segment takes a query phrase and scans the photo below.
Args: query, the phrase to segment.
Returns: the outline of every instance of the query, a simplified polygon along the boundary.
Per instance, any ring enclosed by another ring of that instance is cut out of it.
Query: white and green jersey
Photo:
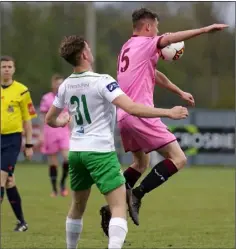
[[[115,79],[108,75],[104,74],[99,74],[88,71],[82,73],[72,74],[63,82],[59,88],[58,93],[53,103],[54,106],[61,109],[67,108],[73,119],[73,127],[70,140],[70,151],[85,151],[108,152],[115,150],[114,141],[114,130],[116,119],[116,107],[111,102],[120,95],[124,94]]]

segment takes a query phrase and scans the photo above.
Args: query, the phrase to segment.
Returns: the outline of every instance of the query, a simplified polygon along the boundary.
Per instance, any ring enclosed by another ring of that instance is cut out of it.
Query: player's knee
[[[145,163],[134,163],[132,166],[133,168],[142,174],[144,173],[149,166],[149,164]]]
[[[4,187],[5,187],[7,182],[8,176],[8,172],[6,172],[2,170],[1,171],[1,186]]]
[[[174,159],[174,162],[176,166],[178,169],[179,170],[183,168],[187,163],[187,159],[184,153],[180,155]]]
[[[6,187],[7,189],[12,188],[16,185],[14,178],[15,177],[10,176],[7,178]]]

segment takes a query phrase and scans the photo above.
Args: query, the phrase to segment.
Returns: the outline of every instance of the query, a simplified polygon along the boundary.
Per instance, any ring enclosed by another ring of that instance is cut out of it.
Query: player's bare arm
[[[214,24],[209,26],[208,26],[197,29],[188,30],[176,32],[174,33],[170,33],[164,36],[159,40],[158,45],[159,48],[163,48],[169,45],[169,44],[187,40],[200,35],[202,34],[219,31],[224,30],[224,29],[229,27],[229,25],[223,24]]]
[[[59,117],[59,116],[63,109],[58,108],[52,105],[49,110],[47,114],[46,113],[45,121],[48,125],[54,128],[63,127],[67,125],[70,121],[70,117],[68,113],[66,113],[62,115]]]
[[[32,125],[32,121],[30,120],[26,120],[28,121],[23,121],[23,125],[25,133],[25,140],[26,138],[25,144],[27,145],[31,145],[32,143],[32,130],[33,132]],[[25,151],[25,155],[28,160],[30,160],[32,158],[33,154],[33,148],[31,147],[27,147],[26,145]]]
[[[123,94],[122,94],[113,101],[112,103],[126,112],[130,114],[135,116],[148,118],[163,117],[167,117],[173,119],[183,119],[187,117],[188,116],[188,112],[187,108],[180,106],[175,107],[171,109],[154,108],[133,102],[127,95]]]
[[[190,105],[193,106],[195,105],[195,102],[193,96],[189,93],[185,92],[182,90],[177,86],[170,81],[166,76],[166,75],[157,70],[155,70],[156,78],[155,83],[161,87],[165,88],[174,93],[178,95]]]

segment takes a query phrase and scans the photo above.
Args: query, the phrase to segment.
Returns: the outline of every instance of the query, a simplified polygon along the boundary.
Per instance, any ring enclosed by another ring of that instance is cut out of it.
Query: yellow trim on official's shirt
[[[23,131],[23,121],[27,121],[37,117],[31,97],[28,88],[24,85],[17,81],[13,81],[13,82],[9,87],[5,88],[1,87],[1,134],[8,134],[15,133]]]

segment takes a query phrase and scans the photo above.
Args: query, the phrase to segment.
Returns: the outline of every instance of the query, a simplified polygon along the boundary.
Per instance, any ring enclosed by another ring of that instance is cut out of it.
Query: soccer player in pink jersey
[[[158,27],[159,23],[157,14],[145,8],[141,8],[132,14],[133,28],[133,35],[122,47],[118,60],[118,69],[117,78],[121,88],[133,101],[144,104],[148,106],[153,106],[153,96],[154,88],[156,84],[160,85],[179,95],[182,99],[186,100],[189,104],[194,105],[194,100],[192,95],[183,91],[173,84],[160,72],[155,70],[160,54],[160,50],[170,44],[190,39],[199,35],[215,31],[219,31],[225,29],[229,25],[221,24],[215,24],[202,28],[171,33],[162,36],[158,36]],[[149,164],[149,152],[156,151],[162,155],[165,159],[156,165],[137,188],[133,189],[133,206],[136,211],[136,216],[131,217],[136,225],[139,225],[138,215],[142,197],[159,186],[185,166],[187,160],[175,137],[162,122],[160,118],[151,119],[134,117],[119,108],[118,113],[118,123],[125,152],[132,151],[134,163],[124,172],[127,188],[133,188],[135,184]],[[102,227],[105,227],[109,217],[109,211],[106,206],[100,210],[102,217]]]
[[[46,155],[47,155],[49,167],[49,174],[52,186],[52,191],[51,196],[55,198],[58,194],[57,183],[58,167],[59,163],[57,157],[60,152],[63,158],[63,163],[62,174],[60,182],[60,192],[62,196],[67,196],[68,192],[65,186],[65,182],[68,175],[68,157],[69,143],[70,131],[69,126],[64,127],[55,129],[51,127],[44,123],[45,116],[52,104],[57,93],[59,86],[63,82],[64,78],[58,74],[52,75],[51,85],[52,91],[44,95],[41,100],[40,107],[41,117],[42,121],[40,141],[41,147],[41,152]]]

